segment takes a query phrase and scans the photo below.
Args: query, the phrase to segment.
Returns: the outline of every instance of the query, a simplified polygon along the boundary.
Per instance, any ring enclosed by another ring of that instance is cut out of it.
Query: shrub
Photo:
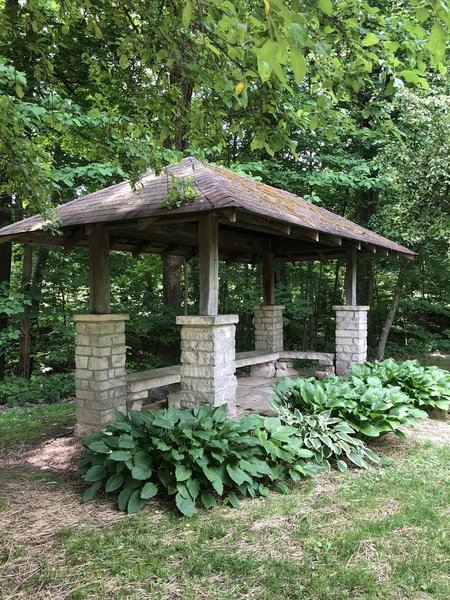
[[[274,385],[273,389],[281,404],[292,410],[297,408],[301,413],[316,414],[330,409],[332,417],[340,417],[358,433],[370,437],[376,437],[383,433],[391,431],[404,438],[398,427],[403,424],[417,425],[415,418],[427,418],[426,413],[414,407],[409,397],[398,387],[383,387],[380,380],[375,377],[368,379],[367,383],[357,378],[342,380],[335,376],[331,376],[319,381],[313,378],[292,380],[286,378]]]
[[[286,488],[285,479],[299,480],[301,476],[316,474],[321,469],[316,463],[305,460],[312,457],[313,453],[304,447],[297,428],[283,425],[279,418],[254,415],[242,417],[239,421],[229,420],[226,415],[227,407],[213,408],[210,404],[189,410],[178,410],[172,407],[163,411],[151,411],[147,413],[131,411],[128,418],[118,413],[118,422],[109,426],[105,432],[97,432],[84,439],[88,451],[78,471],[90,485],[84,493],[84,500],[90,500],[101,488],[108,492],[118,492],[118,508],[131,514],[139,511],[147,500],[162,490],[175,498],[176,506],[183,515],[193,516],[198,500],[208,509],[216,504],[216,496],[223,497],[225,503],[238,508],[239,502],[236,493],[252,496],[269,494],[268,484],[276,482],[282,491]]]
[[[55,373],[47,375],[33,375],[30,380],[23,378],[13,376],[5,378],[0,384],[0,404],[4,404],[11,407],[16,406],[22,406],[28,404],[40,404],[55,403],[72,396],[75,394],[75,382],[73,373]]]
[[[328,471],[332,468],[328,459],[335,459],[339,470],[346,472],[348,467],[345,458],[356,466],[367,469],[369,465],[368,460],[377,464],[381,461],[373,451],[366,447],[365,443],[354,436],[355,432],[343,419],[331,415],[332,411],[328,410],[311,415],[303,414],[297,409],[289,409],[281,403],[279,399],[273,398],[270,402],[271,406],[278,414],[282,422],[297,428],[300,436],[303,440],[305,447],[313,452],[314,459],[324,470]]]
[[[412,401],[415,406],[419,407],[423,406],[448,410],[450,406],[450,372],[434,366],[422,367],[418,361],[412,360],[398,362],[392,359],[370,362],[361,365],[354,365],[349,376],[356,382],[370,383],[371,378],[376,377],[383,386],[398,386]]]

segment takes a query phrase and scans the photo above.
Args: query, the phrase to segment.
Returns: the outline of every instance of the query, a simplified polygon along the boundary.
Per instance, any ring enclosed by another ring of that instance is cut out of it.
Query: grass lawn
[[[44,470],[20,456],[0,471],[0,598],[26,599],[62,598],[135,599],[296,599],[446,599],[450,597],[449,572],[449,484],[450,445],[404,443],[391,436],[377,449],[385,456],[382,466],[369,472],[353,471],[346,475],[334,472],[293,487],[287,495],[273,494],[267,499],[243,500],[241,510],[223,508],[200,512],[190,520],[178,517],[164,500],[153,499],[142,513],[128,518],[115,510],[113,498],[100,498],[89,504],[80,503],[82,486],[68,470]],[[73,405],[56,405],[0,414],[3,445],[24,436],[35,437],[52,428],[73,423]],[[34,441],[31,446],[35,458],[52,444]],[[0,447],[0,456],[11,456],[12,446]]]
[[[29,441],[47,437],[53,432],[61,428],[74,425],[75,421],[75,404],[71,403],[60,403],[58,404],[35,406],[27,408],[12,408],[0,413],[0,446],[22,441],[25,440]]]

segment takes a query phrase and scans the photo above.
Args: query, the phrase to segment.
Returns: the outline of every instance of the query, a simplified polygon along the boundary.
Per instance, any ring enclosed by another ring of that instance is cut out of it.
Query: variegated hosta
[[[290,409],[285,406],[276,398],[272,398],[270,402],[271,406],[276,411],[283,422],[298,429],[299,436],[303,439],[304,447],[312,451],[316,462],[326,470],[331,470],[330,460],[335,460],[340,471],[346,471],[348,461],[361,468],[369,468],[369,461],[378,464],[380,459],[373,451],[369,449],[363,441],[355,437],[355,431],[343,420],[337,417],[333,417],[330,409],[311,415],[305,414],[296,409]]]

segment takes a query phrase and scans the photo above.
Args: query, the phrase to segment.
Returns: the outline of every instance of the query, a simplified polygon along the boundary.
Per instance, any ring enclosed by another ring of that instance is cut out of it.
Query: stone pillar
[[[76,361],[75,379],[76,383],[76,421],[75,434],[82,436],[96,430],[100,430],[113,421],[115,409],[126,412],[127,393],[125,375],[126,349],[125,340],[125,321],[129,319],[129,315],[119,314],[87,314],[74,316],[76,327],[76,347],[75,351]]]
[[[336,374],[340,376],[344,376],[354,363],[364,363],[367,358],[367,317],[370,307],[366,306],[334,306],[333,309],[336,313]]]
[[[254,307],[255,345],[255,350],[263,352],[278,352],[283,350],[283,315],[284,305],[262,305]],[[251,376],[260,377],[274,377],[276,373],[275,361],[272,362],[251,366]]]
[[[179,397],[181,407],[188,408],[210,402],[213,406],[219,406],[228,402],[229,417],[236,417],[236,394],[237,380],[235,374],[235,334],[236,324],[239,319],[237,315],[212,315],[210,316],[178,316],[176,320],[177,324],[182,325],[181,336],[181,376]]]

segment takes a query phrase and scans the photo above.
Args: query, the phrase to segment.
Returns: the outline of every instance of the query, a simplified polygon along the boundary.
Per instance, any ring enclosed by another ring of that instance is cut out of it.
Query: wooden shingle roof
[[[178,164],[168,166],[166,172],[158,176],[151,173],[144,175],[137,189],[133,190],[128,182],[123,182],[81,197],[58,207],[62,235],[57,236],[46,230],[46,225],[38,214],[0,229],[0,243],[6,240],[78,246],[86,245],[84,227],[100,224],[108,228],[115,241],[113,247],[124,250],[188,254],[195,245],[195,223],[198,216],[207,212],[214,212],[219,216],[224,239],[250,232],[257,243],[241,251],[235,242],[231,259],[246,260],[260,252],[259,241],[270,240],[271,250],[277,257],[292,260],[304,258],[334,258],[345,254],[345,248],[352,243],[365,255],[385,255],[389,253],[414,256],[411,250],[329,211],[282,190],[252,180],[224,168],[209,164],[204,164],[191,156]],[[177,208],[168,208],[163,206],[175,180],[189,181],[189,186],[197,191],[197,195]],[[177,231],[177,225],[181,235],[172,240],[170,234]]]

